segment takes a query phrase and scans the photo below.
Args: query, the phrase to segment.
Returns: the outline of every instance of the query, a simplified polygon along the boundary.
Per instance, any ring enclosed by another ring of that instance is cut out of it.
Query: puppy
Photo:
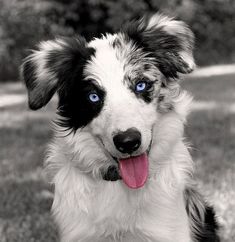
[[[131,23],[115,34],[106,34],[89,42],[80,36],[72,38],[59,38],[40,43],[38,47],[25,61],[22,66],[22,72],[28,92],[30,109],[36,110],[46,105],[57,91],[58,97],[58,117],[55,121],[55,136],[49,148],[45,163],[47,172],[55,188],[54,201],[52,207],[52,212],[59,229],[62,242],[148,242],[210,242],[220,241],[217,235],[218,227],[213,208],[206,203],[193,184],[193,163],[183,137],[184,124],[191,105],[192,98],[187,92],[181,89],[178,82],[180,74],[190,73],[194,68],[193,48],[194,38],[192,33],[185,23],[160,14],[156,14]]]

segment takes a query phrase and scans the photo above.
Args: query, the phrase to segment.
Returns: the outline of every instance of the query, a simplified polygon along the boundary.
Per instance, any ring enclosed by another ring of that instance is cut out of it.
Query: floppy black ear
[[[194,69],[195,65],[193,56],[194,36],[192,32],[184,22],[175,20],[161,14],[155,14],[151,16],[143,18],[138,21],[129,23],[123,30],[124,34],[130,39],[135,42],[136,45],[141,47],[151,55],[153,56],[159,69],[166,77],[177,78],[179,73],[190,73]]]
[[[46,105],[50,100],[56,91],[60,89],[63,85],[67,85],[71,80],[72,76],[78,73],[78,72],[82,72],[82,68],[91,55],[95,50],[87,47],[87,43],[84,39],[80,37],[75,38],[64,38],[46,41],[42,42],[38,45],[38,49],[33,51],[32,54],[27,57],[22,65],[21,70],[22,75],[28,90],[29,106],[31,109],[36,110]]]

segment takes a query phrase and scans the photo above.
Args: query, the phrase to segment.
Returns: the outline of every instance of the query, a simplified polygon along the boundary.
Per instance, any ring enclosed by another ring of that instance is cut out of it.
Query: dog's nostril
[[[121,152],[130,154],[135,151],[140,147],[141,143],[141,134],[138,130],[134,128],[131,128],[123,132],[120,132],[113,137],[113,141],[117,149]]]

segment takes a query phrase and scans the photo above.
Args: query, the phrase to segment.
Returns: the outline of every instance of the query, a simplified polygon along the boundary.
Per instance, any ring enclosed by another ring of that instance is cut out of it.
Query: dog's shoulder
[[[187,187],[185,190],[185,197],[186,209],[189,219],[192,231],[193,234],[196,242],[220,242],[219,235],[219,229],[220,227],[218,222],[217,219],[214,208],[209,204],[195,187]]]

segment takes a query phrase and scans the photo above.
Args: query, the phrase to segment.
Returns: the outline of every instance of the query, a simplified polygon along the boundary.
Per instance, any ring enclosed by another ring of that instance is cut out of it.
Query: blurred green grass
[[[50,215],[50,209],[52,202],[52,189],[46,182],[42,171],[43,163],[43,156],[46,146],[52,135],[49,121],[53,115],[54,107],[53,103],[38,112],[29,111],[26,101],[19,104],[0,106],[0,222],[0,242],[54,242],[58,240],[57,231]],[[193,93],[195,100],[194,109],[189,117],[185,133],[192,146],[191,152],[196,164],[196,178],[202,191],[215,206],[223,229],[221,234],[224,242],[231,242],[235,241],[235,126],[235,76],[231,75],[217,76],[200,78],[192,77],[182,83],[183,87]],[[0,95],[25,95],[25,89],[19,84],[0,84]]]

